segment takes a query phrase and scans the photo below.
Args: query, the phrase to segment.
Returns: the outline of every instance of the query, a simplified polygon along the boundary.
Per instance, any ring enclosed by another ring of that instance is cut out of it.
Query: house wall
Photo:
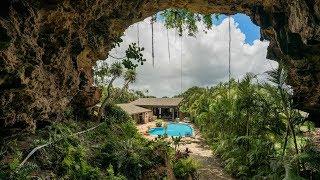
[[[164,110],[167,109],[171,109],[169,115],[167,112],[167,116],[170,116],[170,119],[167,120],[175,120],[177,118],[183,119],[185,116],[179,111],[179,107],[178,106],[164,107],[166,106],[159,107],[161,106],[147,106],[149,107],[144,107],[147,108],[153,111],[153,115],[157,116],[157,118],[163,118],[167,118],[169,117],[164,117]],[[160,110],[159,110],[161,107],[161,117],[160,116],[159,112]],[[174,112],[172,111],[173,109],[174,111]],[[173,116],[174,114],[174,118]]]
[[[145,112],[143,113],[135,114],[131,115],[134,121],[139,124],[142,124],[150,122],[154,120],[153,117],[153,113],[151,112]],[[140,117],[142,116],[142,118],[140,121]]]

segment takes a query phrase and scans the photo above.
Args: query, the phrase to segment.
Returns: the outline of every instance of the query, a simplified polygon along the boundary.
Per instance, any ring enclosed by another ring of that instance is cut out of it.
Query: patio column
[[[175,118],[175,108],[172,108],[172,120],[176,119]]]

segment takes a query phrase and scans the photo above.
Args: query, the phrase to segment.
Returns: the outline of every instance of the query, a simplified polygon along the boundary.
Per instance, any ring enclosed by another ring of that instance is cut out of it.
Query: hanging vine
[[[137,43],[140,48],[140,30],[139,23],[137,23]]]
[[[230,97],[231,81],[231,17],[229,14],[228,29],[228,33],[229,37],[228,44],[228,68],[229,84],[229,97]]]
[[[183,48],[182,42],[182,38],[183,38],[181,34],[180,39],[180,86],[181,92],[179,93],[182,93],[182,46]]]
[[[156,19],[156,17],[154,16],[152,16],[151,21],[151,26],[152,40],[152,64],[154,68],[154,23]]]
[[[169,32],[169,31],[170,30],[166,29],[167,31],[167,43],[168,53],[169,63],[171,59],[170,46]]]

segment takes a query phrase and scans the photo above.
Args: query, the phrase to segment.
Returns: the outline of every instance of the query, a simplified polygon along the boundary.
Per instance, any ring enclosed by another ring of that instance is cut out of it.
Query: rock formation
[[[109,52],[127,27],[162,10],[173,7],[186,9],[204,14],[215,13],[233,14],[238,13],[246,13],[261,29],[262,39],[269,40],[268,58],[284,63],[289,73],[289,84],[293,87],[297,108],[311,113],[314,121],[319,121],[320,110],[320,0],[164,0],[44,0],[1,0],[0,7],[0,130],[15,128],[33,130],[45,122],[63,120],[63,114],[68,108],[83,109],[95,105],[100,97],[100,90],[93,86],[93,75],[92,68],[97,60],[106,58]]]

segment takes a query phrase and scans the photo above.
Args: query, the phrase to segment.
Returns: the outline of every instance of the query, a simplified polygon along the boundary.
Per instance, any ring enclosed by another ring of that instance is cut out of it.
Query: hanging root
[[[171,59],[170,46],[170,42],[169,35],[169,31],[167,28],[167,41],[168,53],[169,63]]]
[[[154,24],[155,18],[156,17],[152,16],[151,21],[151,26],[152,40],[152,64],[154,68]]]

